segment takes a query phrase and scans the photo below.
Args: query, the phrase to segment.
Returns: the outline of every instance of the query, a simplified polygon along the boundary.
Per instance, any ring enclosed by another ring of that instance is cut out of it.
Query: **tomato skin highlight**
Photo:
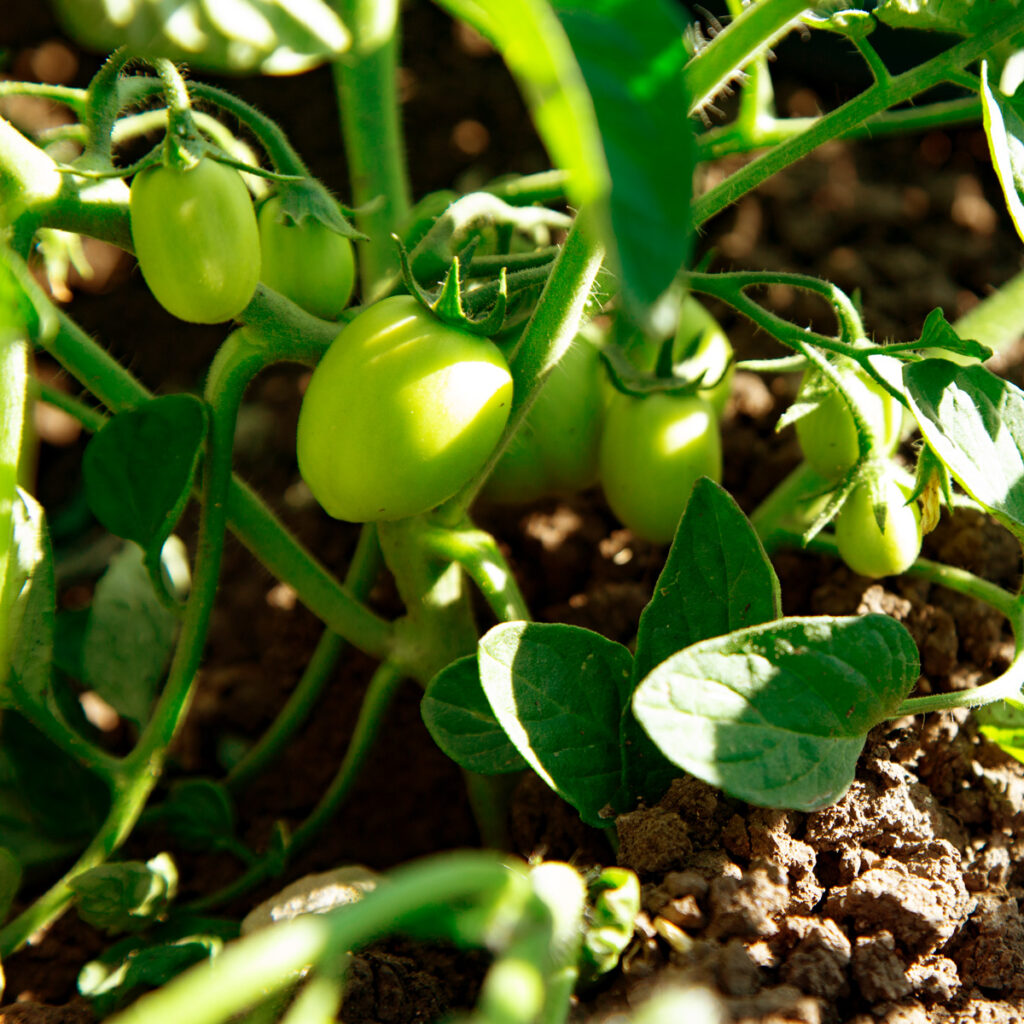
[[[859,456],[859,447],[853,418],[843,397],[834,389],[821,404],[799,419],[794,426],[806,463],[820,475],[830,480],[839,480],[853,467]],[[856,372],[845,379],[859,408],[874,431],[882,449],[878,454],[890,454],[896,444],[902,423],[902,405],[885,391],[880,384],[862,372]]]
[[[850,569],[861,575],[876,578],[903,573],[914,563],[920,552],[922,540],[921,516],[916,502],[905,504],[910,492],[891,478],[881,484],[885,511],[885,531],[881,531],[875,518],[870,487],[865,483],[859,484],[843,505],[836,520],[835,533],[840,556]]]
[[[541,390],[526,419],[503,453],[482,491],[482,497],[500,504],[522,504],[547,496],[575,494],[595,483],[598,477],[597,467],[604,401],[602,386],[603,370],[598,349],[585,335],[577,335]]]
[[[695,481],[702,475],[721,481],[723,452],[714,408],[705,398],[657,393],[641,398],[617,392],[606,412],[599,457],[600,478],[611,511],[638,537],[657,543],[671,542]]]
[[[505,358],[491,341],[443,324],[409,295],[386,298],[365,310],[343,328],[315,370],[305,394],[298,423],[297,450],[300,473],[321,505],[335,518],[358,522],[400,519],[425,512],[452,496],[480,470],[503,432],[511,407],[512,379]]]
[[[260,276],[260,252],[256,215],[247,189],[238,171],[205,157],[189,170],[159,164],[143,169],[132,180],[129,202],[132,236],[139,267],[150,290],[163,307],[181,320],[198,323],[218,323],[234,319],[251,300]]]
[[[261,206],[258,216],[262,261],[260,280],[293,301],[312,314],[323,319],[336,319],[350,301],[355,281],[355,258],[351,241],[310,218],[298,224],[280,221],[281,200],[274,196]]]

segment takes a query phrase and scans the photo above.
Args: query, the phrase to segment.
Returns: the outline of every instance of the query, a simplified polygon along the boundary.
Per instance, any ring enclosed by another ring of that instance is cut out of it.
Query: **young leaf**
[[[692,229],[690,208],[692,169],[695,159],[695,145],[686,112],[689,105],[681,71],[688,58],[683,39],[688,25],[679,5],[665,0],[607,0],[597,6],[590,0],[555,0],[553,5],[566,32],[590,92],[611,177],[611,222],[626,296],[643,308],[650,305],[669,287],[690,252]]]
[[[607,822],[600,814],[618,790],[621,767],[619,749],[619,719],[628,698],[632,658],[626,648],[588,630],[567,625],[514,622],[496,625],[479,641],[478,658],[482,687],[499,723],[530,766],[591,825],[601,826]]]
[[[696,481],[652,597],[640,618],[633,678],[639,680],[668,657],[696,642],[776,619],[782,614],[779,581],[756,532],[730,495],[706,476]]]
[[[989,84],[987,60],[981,63],[981,91],[984,125],[994,166],[1002,188],[1007,208],[1020,237],[1024,240],[1024,135],[1024,120],[1018,112],[1016,101],[1004,95],[996,84],[995,89]]]
[[[963,366],[942,359],[927,359],[904,366],[903,375],[912,411],[927,442],[965,491],[1019,536],[1024,530],[1024,392],[979,364]]]
[[[85,681],[120,714],[140,725],[146,721],[156,689],[165,669],[177,630],[178,621],[174,613],[161,602],[154,589],[138,546],[129,543],[112,559],[106,572],[96,586],[82,648],[82,664]]]
[[[78,912],[83,921],[97,928],[112,933],[145,928],[164,915],[177,892],[178,877],[175,865],[169,854],[163,853],[146,863],[132,861],[102,864],[72,877],[68,883],[76,898]]]
[[[636,717],[665,754],[679,766],[733,796],[760,805],[811,811],[838,800],[853,779],[856,762],[870,728],[893,714],[919,674],[918,652],[906,628],[886,615],[832,619],[823,617],[784,619],[695,644],[663,662],[641,682],[632,701]]]
[[[992,349],[976,341],[962,338],[947,321],[941,308],[936,307],[928,315],[924,323],[919,343],[926,355],[933,355],[939,358],[946,358],[961,364],[966,364],[975,360],[985,361],[992,356]]]
[[[95,515],[110,532],[139,544],[147,553],[149,562],[158,564],[160,552],[185,507],[197,468],[207,427],[206,407],[195,396],[180,394],[153,398],[138,408],[115,415],[90,441],[82,463],[87,500]]]
[[[429,683],[421,703],[421,713],[428,730],[441,750],[464,769],[482,774],[496,774],[523,770],[528,766],[502,728],[493,712],[481,685],[475,654],[457,660],[438,673]]]

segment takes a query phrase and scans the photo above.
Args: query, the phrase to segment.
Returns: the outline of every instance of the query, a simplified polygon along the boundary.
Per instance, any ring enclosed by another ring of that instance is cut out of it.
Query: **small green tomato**
[[[844,504],[836,520],[835,533],[839,554],[847,565],[858,574],[874,578],[898,574],[907,570],[919,556],[922,542],[921,518],[917,503],[906,504],[910,491],[891,478],[881,482],[881,493],[884,510],[884,530],[880,529],[873,509],[871,488],[865,483],[858,484]]]

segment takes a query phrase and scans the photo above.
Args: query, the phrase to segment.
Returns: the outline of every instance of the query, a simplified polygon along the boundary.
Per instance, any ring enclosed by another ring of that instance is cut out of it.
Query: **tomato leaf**
[[[127,5],[121,0],[56,0],[57,13],[66,31],[82,45],[107,52],[125,44],[141,56],[167,58],[206,70],[235,73],[292,74],[309,69],[348,50],[351,35],[326,0],[186,0],[135,0]]]
[[[975,0],[884,0],[874,8],[874,16],[884,23],[895,28],[912,28],[922,30],[931,30],[968,36],[978,31],[991,21],[994,7],[1000,6],[989,3],[979,3]]]
[[[640,683],[632,704],[638,720],[665,754],[677,765],[733,796],[760,805],[811,811],[837,800],[849,786],[869,729],[894,713],[919,674],[919,658],[913,640],[903,626],[884,614],[834,619],[822,617],[782,619],[695,644],[663,662]]]
[[[99,521],[114,534],[136,542],[147,552],[147,565],[156,582],[159,578],[159,557],[164,545],[186,505],[198,465],[207,427],[206,407],[194,396],[181,394],[156,397],[137,408],[114,415],[90,441],[82,463],[87,501]]]
[[[421,714],[429,732],[443,752],[466,770],[484,774],[497,774],[522,770],[528,766],[505,732],[491,708],[481,684],[476,654],[458,659],[440,672],[428,683],[421,705]]]
[[[1024,392],[979,364],[963,366],[941,359],[927,359],[904,366],[903,376],[912,411],[928,444],[967,493],[1015,533],[1024,535]]]
[[[702,477],[695,484],[651,600],[640,617],[634,674],[638,680],[671,655],[699,641],[777,619],[781,614],[781,597],[778,579],[758,536],[731,496],[710,478]]]
[[[154,696],[168,660],[177,630],[178,618],[158,597],[144,563],[142,550],[133,544],[128,544],[111,561],[109,567],[96,586],[82,647],[82,665],[85,681],[120,714],[140,725],[147,720]]]
[[[681,72],[689,57],[683,43],[688,24],[678,5],[664,0],[607,0],[598,5],[591,0],[555,0],[553,5],[568,36],[592,99],[611,178],[611,223],[626,297],[642,308],[650,305],[667,289],[690,254],[692,234],[691,202],[695,144],[686,111],[690,107]]]
[[[922,348],[927,350],[934,349],[938,350],[927,354],[949,359],[956,356],[952,361],[961,363],[967,360],[986,360],[992,356],[992,349],[976,341],[962,338],[946,319],[941,308],[935,307],[928,315],[924,323],[919,343]]]
[[[21,864],[11,851],[5,847],[0,847],[0,920],[5,920],[11,905],[17,893],[21,883],[22,873]]]
[[[998,87],[992,88],[988,76],[988,61],[983,61],[981,67],[981,92],[984,126],[994,166],[1002,188],[1006,205],[1019,236],[1024,240],[1024,120],[1018,111],[1018,104],[1015,100],[1005,96]]]
[[[552,788],[577,809],[585,822],[598,827],[608,823],[601,813],[616,795],[620,780],[619,725],[622,709],[628,700],[632,657],[626,648],[586,629],[566,625],[511,622],[494,627],[479,641],[478,656],[481,685],[497,719],[524,759]]]
[[[101,864],[71,877],[67,883],[75,896],[78,913],[81,919],[94,927],[111,933],[144,929],[165,914],[177,891],[177,869],[169,854],[163,852],[146,863],[134,861]]]
[[[979,730],[986,738],[995,743],[1005,752],[1019,761],[1024,762],[1024,707],[1004,701],[990,704],[976,710],[975,715],[979,724]]]

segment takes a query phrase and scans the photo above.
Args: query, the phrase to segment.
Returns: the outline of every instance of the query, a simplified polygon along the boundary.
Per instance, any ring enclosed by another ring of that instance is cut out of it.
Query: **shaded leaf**
[[[919,674],[918,652],[906,628],[886,615],[832,619],[823,617],[784,619],[702,642],[667,659],[642,681],[632,701],[636,717],[665,754],[680,767],[733,796],[759,805],[810,810],[835,802],[849,786],[869,729],[894,713]]]
[[[147,862],[133,861],[105,863],[75,875],[67,883],[75,895],[78,914],[87,924],[110,933],[143,929],[164,915],[177,892],[178,876],[176,866],[168,853],[161,853]]]
[[[152,817],[158,819],[175,839],[188,849],[207,849],[214,848],[235,836],[235,811],[230,796],[224,786],[210,780],[194,778],[175,781],[165,802],[152,812]]]
[[[120,714],[141,725],[147,720],[157,687],[169,659],[179,620],[160,600],[154,589],[139,546],[127,544],[111,561],[107,570],[96,586],[83,641],[81,657],[84,680]]]
[[[628,701],[632,658],[626,648],[588,630],[567,625],[512,622],[493,627],[479,642],[478,655],[481,683],[495,716],[524,759],[550,786],[577,809],[585,822],[599,827],[606,823],[601,812],[617,793],[620,778],[619,723],[623,707]]]
[[[429,683],[421,703],[421,714],[429,732],[443,752],[466,770],[484,774],[495,774],[523,770],[528,766],[499,723],[488,701],[481,684],[475,654],[457,660],[438,673]]]

